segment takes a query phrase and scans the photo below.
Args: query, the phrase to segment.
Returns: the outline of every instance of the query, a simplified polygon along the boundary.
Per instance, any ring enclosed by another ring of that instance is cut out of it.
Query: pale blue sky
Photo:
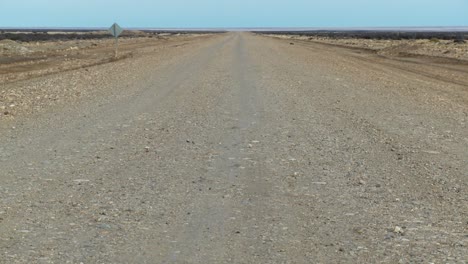
[[[125,27],[196,27],[357,27],[382,26],[468,26],[468,0],[280,0],[142,0],[0,0],[0,27],[106,27],[115,21]]]

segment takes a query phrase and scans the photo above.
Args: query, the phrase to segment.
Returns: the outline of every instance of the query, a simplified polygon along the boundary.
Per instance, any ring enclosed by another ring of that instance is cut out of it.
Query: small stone
[[[111,229],[112,227],[108,224],[102,223],[98,225],[97,224],[97,228],[102,229]]]
[[[91,181],[90,180],[84,179],[75,179],[77,180],[73,180],[73,182],[79,183],[79,184],[87,182]]]
[[[386,234],[384,238],[385,240],[389,240],[393,238],[394,238],[394,233],[390,232]]]
[[[404,232],[402,228],[398,226],[396,226],[394,230],[394,233],[401,234],[405,233]]]

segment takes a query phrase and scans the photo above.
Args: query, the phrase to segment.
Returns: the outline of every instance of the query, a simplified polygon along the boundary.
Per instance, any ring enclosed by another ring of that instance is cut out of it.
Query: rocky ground
[[[102,73],[89,69],[93,66],[118,62],[126,63],[126,60],[164,49],[187,44],[202,36],[197,34],[173,35],[168,34],[150,35],[142,34],[130,37],[119,38],[119,50],[118,57],[115,57],[115,39],[60,40],[19,42],[10,40],[0,40],[0,119],[10,119],[25,112],[34,113],[50,105],[67,102],[87,95],[93,87],[83,87],[84,83],[98,83]],[[58,84],[63,80],[63,75],[55,75],[50,78],[40,79],[31,82],[27,81],[41,76],[69,72],[70,79],[67,88]],[[106,72],[109,78],[115,78],[115,73]]]
[[[327,44],[349,47],[367,49],[375,52],[381,55],[397,57],[407,57],[412,55],[427,56],[445,58],[449,58],[468,62],[468,42],[462,43],[458,43],[453,40],[426,39],[408,40],[388,40],[368,39],[346,38],[335,38],[312,36],[286,35],[271,35],[271,36],[285,39],[310,41]]]
[[[468,263],[468,256],[468,92],[467,65],[448,61],[394,59],[361,50],[308,41],[293,41],[245,33],[230,33],[221,35],[189,36],[127,44],[133,55],[124,59],[18,80],[0,83],[1,101],[11,113],[0,117],[0,263]],[[107,56],[112,55],[110,42],[102,51]]]

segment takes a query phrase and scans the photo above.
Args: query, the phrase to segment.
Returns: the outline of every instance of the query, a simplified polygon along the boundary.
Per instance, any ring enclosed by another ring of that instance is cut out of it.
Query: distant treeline
[[[352,38],[369,39],[392,40],[415,39],[434,39],[449,40],[462,41],[468,39],[468,32],[403,32],[393,31],[389,32],[381,31],[273,31],[271,32],[254,32],[261,34],[270,34],[291,35],[314,36],[318,37],[339,38]]]

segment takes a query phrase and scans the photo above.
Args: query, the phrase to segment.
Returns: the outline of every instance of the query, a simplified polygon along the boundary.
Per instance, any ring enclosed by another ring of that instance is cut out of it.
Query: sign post
[[[123,29],[116,23],[115,23],[109,28],[109,33],[110,31],[111,35],[115,37],[115,58],[117,58],[118,54],[118,38],[121,34],[123,31]]]

